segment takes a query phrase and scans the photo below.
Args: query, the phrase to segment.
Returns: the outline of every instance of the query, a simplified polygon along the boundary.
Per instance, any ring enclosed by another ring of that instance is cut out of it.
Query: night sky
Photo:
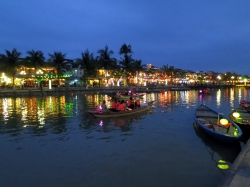
[[[104,48],[107,45],[109,49],[114,51],[113,57],[119,60],[122,56],[118,54],[120,48],[124,43],[132,46],[133,56],[134,59],[141,60],[143,64],[150,64],[160,67],[167,65],[186,70],[200,71],[233,72],[244,75],[250,75],[249,67],[250,57],[250,1],[246,0],[133,0],[121,1],[123,0],[45,0],[41,1],[27,0],[2,0],[0,4],[0,53],[5,53],[5,49],[10,50],[15,48],[22,53],[22,57],[25,57],[28,50],[41,50],[48,59],[48,53],[56,52],[60,51],[67,54],[66,58],[73,59],[80,58],[82,53],[87,49],[96,56],[98,55],[97,51]]]

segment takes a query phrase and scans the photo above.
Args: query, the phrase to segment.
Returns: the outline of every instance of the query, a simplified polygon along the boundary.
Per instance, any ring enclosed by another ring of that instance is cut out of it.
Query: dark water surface
[[[217,186],[224,176],[227,170],[219,169],[217,165],[221,159],[230,167],[244,145],[244,141],[235,145],[226,146],[211,139],[193,127],[195,109],[199,104],[203,103],[218,111],[228,115],[232,109],[239,106],[239,101],[243,99],[250,100],[250,92],[243,88],[217,90],[211,95],[199,96],[197,91],[168,91],[164,93],[154,93],[145,95],[142,101],[155,101],[152,111],[125,117],[106,119],[95,119],[86,113],[88,108],[92,108],[104,99],[109,100],[107,95],[72,94],[58,97],[54,96],[23,98],[0,98],[0,186],[20,187],[33,186],[51,187],[72,186],[76,187],[80,186],[135,187],[167,186],[174,187],[210,187]]]

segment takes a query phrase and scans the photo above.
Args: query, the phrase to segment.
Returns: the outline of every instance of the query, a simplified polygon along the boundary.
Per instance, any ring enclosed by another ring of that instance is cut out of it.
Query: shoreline
[[[207,88],[213,89],[228,88],[232,88],[236,86],[234,85],[197,85],[193,86],[143,86],[137,87],[133,86],[129,87],[93,87],[89,88],[79,87],[61,87],[49,89],[50,88],[43,88],[42,92],[39,88],[35,88],[15,89],[16,90],[10,89],[0,89],[0,98],[3,97],[13,97],[32,96],[41,96],[60,95],[70,93],[86,93],[99,94],[100,92],[107,91],[114,91],[132,89],[136,92],[143,93],[161,92],[168,91],[178,91],[197,90]]]

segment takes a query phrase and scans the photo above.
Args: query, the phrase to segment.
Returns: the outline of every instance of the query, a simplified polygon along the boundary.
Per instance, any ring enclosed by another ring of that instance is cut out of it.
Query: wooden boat
[[[243,133],[242,138],[241,138],[243,142],[247,142],[247,141],[250,137],[250,113],[243,108],[239,108],[235,109],[231,112],[229,116],[231,120],[237,124],[241,129]]]
[[[242,131],[239,126],[235,123],[229,118],[225,118],[223,114],[215,111],[203,104],[202,103],[196,110],[194,118],[197,125],[206,133],[219,140],[223,142],[228,143],[238,142],[240,138],[242,135]]]
[[[168,90],[172,91],[187,91],[191,89],[188,87],[181,86],[179,87],[173,87]]]
[[[229,115],[230,119],[241,126],[249,126],[250,128],[250,113],[243,108],[236,108],[238,109],[234,109]]]
[[[248,112],[250,112],[250,102],[245,100],[241,100],[243,101],[240,101],[240,107],[244,109]]]
[[[124,95],[120,94],[122,95],[117,96],[119,95],[115,95],[111,96],[112,98],[122,100],[129,100],[130,98],[131,97],[136,98],[137,97],[141,98],[145,95],[143,94],[138,94]]]
[[[212,90],[208,88],[204,88],[206,89],[201,89],[197,92],[200,94],[209,94],[213,93],[213,90]]]
[[[108,110],[107,112],[95,111],[97,110],[88,111],[89,114],[95,117],[100,117],[104,118],[109,117],[116,117],[129,115],[138,113],[146,111],[150,109],[151,109],[153,102],[153,101],[148,103],[142,104],[141,103],[141,107],[136,109],[122,111],[118,111]]]

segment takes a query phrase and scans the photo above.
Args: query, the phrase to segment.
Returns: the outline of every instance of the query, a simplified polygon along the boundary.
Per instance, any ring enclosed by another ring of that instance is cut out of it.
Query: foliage
[[[68,63],[65,58],[66,56],[66,54],[64,54],[61,52],[55,52],[52,54],[49,53],[50,60],[49,58],[49,60],[53,62],[57,71],[57,75],[59,75],[63,74],[67,63]]]
[[[111,56],[113,53],[113,51],[108,49],[108,48],[107,44],[104,49],[102,49],[98,50],[99,56],[97,56],[97,60],[100,60],[102,63],[103,68],[106,70],[111,69],[117,66],[117,64],[116,59],[111,57]]]
[[[17,51],[15,47],[12,51],[6,50],[5,51],[6,54],[2,54],[1,57],[1,62],[3,62],[2,68],[3,68],[8,76],[8,74],[12,77],[13,85],[13,89],[15,89],[15,85],[14,81],[15,79],[16,73],[20,60],[21,52]]]
[[[83,53],[82,51],[81,56],[83,58],[78,58],[77,60],[77,64],[79,64],[81,69],[85,70],[84,71],[84,75],[80,78],[85,82],[85,81],[87,82],[90,76],[91,77],[96,77],[97,73],[97,68],[98,70],[97,66],[98,64],[94,58],[93,53],[89,53],[88,49]]]

